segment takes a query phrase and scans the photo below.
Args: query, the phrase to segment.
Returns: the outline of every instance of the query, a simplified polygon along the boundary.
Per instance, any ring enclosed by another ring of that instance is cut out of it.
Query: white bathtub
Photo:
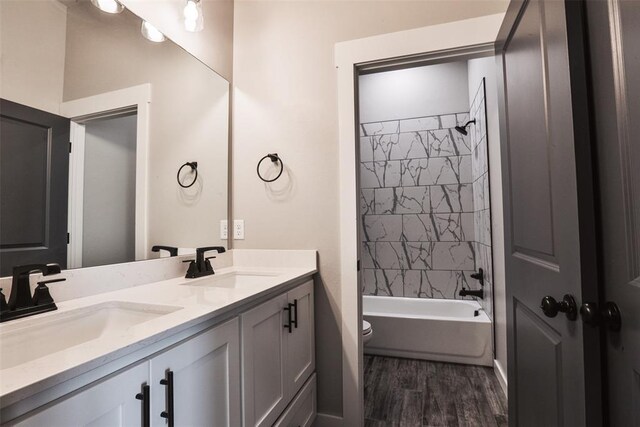
[[[365,354],[370,354],[489,366],[493,365],[491,321],[477,302],[471,301],[375,296],[363,296],[363,318],[372,324],[373,336],[364,349]]]

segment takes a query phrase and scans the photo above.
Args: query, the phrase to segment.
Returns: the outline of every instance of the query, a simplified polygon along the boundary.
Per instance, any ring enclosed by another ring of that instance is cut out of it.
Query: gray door
[[[636,1],[587,1],[593,93],[597,147],[601,257],[601,276],[605,294],[599,305],[601,309],[606,301],[617,303],[622,319],[620,332],[612,331],[607,323],[601,322],[600,326],[606,335],[609,421],[611,426],[640,426],[640,142],[637,131],[640,115],[640,3]]]
[[[509,424],[515,426],[578,426],[601,425],[599,338],[597,332],[584,327],[577,312],[583,299],[597,298],[595,228],[585,69],[581,1],[544,1],[511,2],[498,44],[498,58],[502,75],[502,146],[507,288],[508,344]],[[567,304],[561,303],[567,294]]]
[[[67,218],[69,143],[70,121],[62,117],[5,100],[0,100],[0,276],[10,276],[13,265],[56,262],[66,269],[67,251]]]

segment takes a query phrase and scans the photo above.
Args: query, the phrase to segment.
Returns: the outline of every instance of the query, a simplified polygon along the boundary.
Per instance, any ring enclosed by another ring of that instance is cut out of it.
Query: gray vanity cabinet
[[[238,318],[202,333],[164,352],[150,360],[151,387],[151,426],[167,426],[167,419],[172,416],[176,426],[201,426],[234,427],[241,425],[240,396],[240,367],[239,326]]]
[[[149,376],[148,363],[141,363],[100,381],[61,398],[53,402],[43,409],[29,414],[15,423],[11,422],[7,424],[23,427],[40,427],[44,426],[59,427],[72,425],[76,426],[115,427],[139,426],[142,415],[142,406],[141,401],[136,399],[136,395],[142,392],[142,385],[148,384]]]
[[[62,397],[41,409],[33,411],[18,421],[15,425],[27,427],[89,426],[96,427],[167,426],[167,419],[160,415],[164,412],[166,417],[173,416],[175,426],[195,426],[238,427],[241,423],[240,400],[240,358],[238,317],[234,319],[196,335],[138,364]],[[173,381],[172,394],[168,389],[169,371]],[[144,385],[148,386],[148,396],[143,395]],[[145,422],[145,412],[150,422]],[[146,411],[144,398],[149,406]]]
[[[313,281],[308,281],[285,294],[270,300],[241,315],[243,391],[243,423],[245,427],[272,426],[289,405],[315,369],[313,294]]]

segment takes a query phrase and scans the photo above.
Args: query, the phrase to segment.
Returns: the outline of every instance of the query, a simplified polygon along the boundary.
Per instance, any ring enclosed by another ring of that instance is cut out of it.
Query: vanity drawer
[[[316,374],[314,373],[308,380],[289,406],[273,426],[275,427],[308,427],[312,425],[316,416]]]

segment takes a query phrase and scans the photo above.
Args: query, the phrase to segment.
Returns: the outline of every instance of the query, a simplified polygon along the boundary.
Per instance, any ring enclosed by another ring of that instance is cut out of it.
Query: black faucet
[[[155,245],[151,248],[152,252],[160,252],[160,250],[164,250],[168,252],[169,252],[170,257],[174,257],[178,255],[178,248],[176,247],[160,245]]]
[[[483,299],[484,295],[484,288],[483,290],[484,282],[484,272],[482,268],[479,268],[478,273],[471,274],[471,277],[478,280],[481,286],[481,288],[477,290],[470,290],[463,287],[459,292],[459,296],[463,297],[466,296],[471,296]]]
[[[218,246],[213,246],[209,247],[196,248],[196,260],[187,260],[183,262],[190,262],[185,278],[196,278],[215,274],[209,259],[216,257],[214,256],[205,258],[204,254],[206,252],[215,250],[218,253],[223,253],[226,251],[224,247]]]
[[[38,282],[32,297],[30,287],[30,274],[36,272],[41,272],[43,276],[55,274],[59,274],[61,271],[59,264],[29,264],[31,265],[15,266],[13,270],[12,285],[11,292],[8,303],[3,304],[4,296],[0,294],[0,322],[11,320],[50,311],[56,310],[57,307],[46,285],[50,283],[64,281],[64,278]]]

